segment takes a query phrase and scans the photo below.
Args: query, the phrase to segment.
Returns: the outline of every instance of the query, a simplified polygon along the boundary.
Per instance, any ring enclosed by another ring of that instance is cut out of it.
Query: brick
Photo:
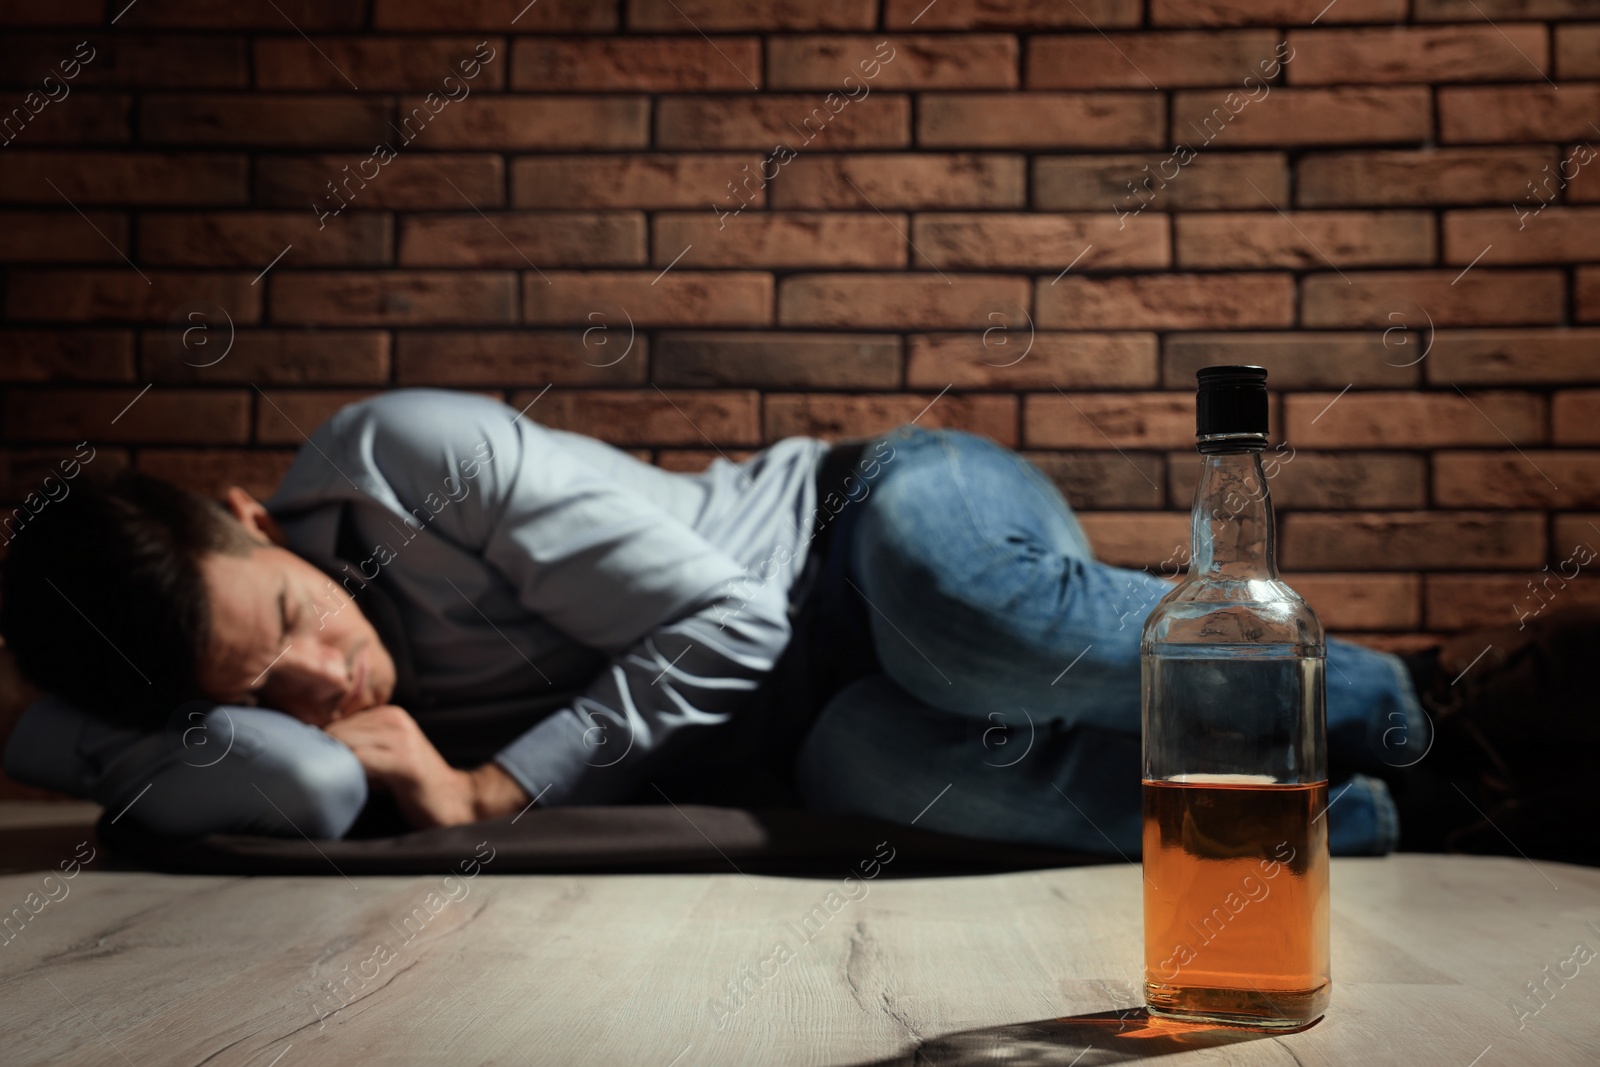
[[[501,150],[542,150],[618,148],[642,148],[648,143],[649,99],[635,96],[495,96],[477,94],[450,105],[431,121],[422,97],[401,97],[399,107],[400,122],[409,137],[425,141],[430,149],[472,148]]]
[[[1522,18],[1535,19],[1555,19],[1592,18],[1595,12],[1592,0],[1417,0],[1413,17],[1418,21],[1466,21]]]
[[[885,89],[979,88],[1008,89],[1018,87],[1019,47],[1015,36],[998,34],[931,35],[787,36],[768,39],[768,77],[771,88],[861,91],[863,83],[869,91]]]
[[[799,153],[813,147],[830,151],[864,148],[904,148],[910,144],[910,105],[908,96],[877,93],[852,103],[842,92],[825,95],[767,95],[666,97],[658,101],[656,113],[656,146],[668,149],[758,149],[771,154],[780,143]]]
[[[1162,96],[1156,93],[1112,92],[1079,93],[1033,92],[1025,93],[931,93],[920,98],[917,125],[918,145],[951,148],[1155,148],[1163,143],[1167,110]]]
[[[131,97],[123,94],[92,93],[79,90],[71,95],[71,106],[44,103],[40,112],[34,113],[23,103],[28,94],[21,91],[0,116],[0,144],[8,148],[15,143],[36,146],[56,144],[99,144],[128,142],[131,137],[130,117],[132,108]],[[41,93],[37,100],[48,100]]]
[[[755,180],[740,193],[751,206],[764,206],[768,194],[760,176],[763,156],[759,153],[736,154],[559,156],[513,159],[511,177],[512,205],[527,208],[586,208],[629,207],[647,209],[700,208],[729,199],[729,184],[754,174]]]
[[[1071,265],[1074,271],[1085,273],[1101,270],[1158,269],[1170,266],[1170,242],[1168,218],[1158,215],[1121,219],[1102,211],[1094,214],[1057,215],[1041,214],[917,214],[910,239],[918,254],[912,264],[923,268],[931,263],[942,268],[989,268],[1058,271]]]
[[[884,25],[892,29],[944,30],[1078,28],[1131,26],[1139,24],[1141,16],[1140,0],[1081,0],[1065,5],[1049,0],[944,0],[930,6],[923,0],[885,0]]]
[[[527,415],[546,426],[587,434],[616,445],[675,445],[701,447],[708,445],[759,445],[759,397],[754,391],[624,390],[550,390]],[[534,399],[534,392],[513,394],[509,402],[519,409]]]
[[[244,391],[201,391],[152,388],[141,396],[139,387],[112,389],[47,389],[9,390],[3,400],[7,439],[64,442],[152,443],[161,442],[203,444],[243,443],[247,438],[249,399]]]
[[[140,3],[132,6],[118,19],[117,26],[120,31],[147,28],[208,29],[259,29],[282,33],[288,24],[303,31],[320,30],[359,29],[363,23],[365,3],[360,0],[241,0],[221,4],[213,0],[163,0],[159,4]]]
[[[1588,268],[1581,268],[1575,272],[1574,299],[1577,320],[1581,322],[1600,322],[1600,270]]]
[[[1074,509],[1159,509],[1164,502],[1161,486],[1164,479],[1164,464],[1160,457],[1142,453],[1120,454],[1113,452],[1036,452],[1024,452],[1025,457],[1053,482]]]
[[[75,25],[98,25],[106,19],[104,0],[68,0],[44,6],[22,0],[5,0],[0,5],[0,25],[8,26],[23,25],[43,25],[52,26]]]
[[[1403,331],[1391,334],[1372,331],[1341,333],[1301,332],[1287,333],[1256,333],[1169,334],[1163,342],[1163,385],[1168,388],[1195,389],[1197,370],[1207,366],[1234,363],[1263,366],[1268,372],[1269,387],[1279,389],[1403,388],[1417,385],[1421,375],[1419,358],[1427,339]]]
[[[610,271],[525,273],[523,291],[524,321],[531,325],[594,325],[591,315],[598,311],[608,316],[605,321],[618,323],[620,310],[636,326],[729,327],[768,326],[773,320],[773,282],[771,274],[751,272],[701,272],[679,267],[663,273],[651,271],[632,272]]]
[[[511,88],[523,91],[559,91],[566,90],[679,92],[717,90],[753,91],[763,86],[760,41],[753,37],[711,39],[688,36],[677,38],[635,38],[621,37],[574,39],[516,38],[511,61]],[[694,32],[685,24],[684,32]]]
[[[1249,75],[1260,75],[1279,66],[1273,54],[1281,39],[1270,29],[1230,32],[1142,32],[1106,34],[1040,35],[1030,37],[1028,55],[1028,87],[1034,89],[1144,88],[1158,84],[1163,88],[1240,84]],[[1257,68],[1265,60],[1270,66]]]
[[[1175,93],[1173,107],[1173,135],[1199,152],[1214,139],[1228,146],[1318,146],[1359,143],[1418,142],[1430,139],[1432,104],[1429,90],[1422,87],[1301,89],[1279,88],[1253,102],[1242,88],[1231,92],[1187,90]]]
[[[1538,617],[1545,610],[1583,604],[1600,604],[1600,581],[1576,562],[1586,557],[1587,551],[1574,557],[1563,554],[1550,563],[1515,574],[1436,574],[1425,576],[1425,612],[1429,629],[1449,631],[1524,624]],[[1588,551],[1600,550],[1600,538],[1590,536],[1586,546]]]
[[[385,100],[332,95],[290,94],[263,95],[204,93],[170,94],[149,94],[142,99],[139,111],[140,138],[151,144],[213,144],[258,147],[369,147],[390,137],[391,106]]]
[[[147,270],[144,277],[130,268],[70,271],[38,270],[10,274],[6,288],[6,314],[14,320],[63,320],[74,322],[129,320],[166,323],[172,315],[191,304],[223,305],[238,325],[258,321],[261,310],[260,288],[251,288],[249,274]]]
[[[688,32],[697,27],[703,32],[751,30],[832,30],[872,29],[876,21],[877,0],[627,0],[627,27],[635,31]]]
[[[1296,164],[1296,203],[1304,208],[1361,205],[1424,206],[1492,203],[1500,206],[1527,195],[1527,181],[1540,175],[1542,167],[1556,164],[1555,152],[1547,146],[1519,147],[1433,148],[1418,150],[1310,153]]]
[[[214,499],[220,499],[229,487],[240,486],[259,500],[265,500],[275,492],[296,455],[293,450],[225,449],[189,450],[156,448],[140,450],[137,465],[142,472]]]
[[[1261,211],[1180,215],[1174,220],[1177,266],[1190,269],[1270,267],[1333,267],[1429,265],[1433,260],[1434,238],[1433,216],[1426,212],[1283,212]]]
[[[52,211],[0,211],[0,263],[123,263],[122,255],[129,247],[129,225],[127,215],[98,211],[87,212],[84,216],[72,210]]]
[[[1580,382],[1600,383],[1600,330],[1579,328],[1548,330],[1444,330],[1436,332],[1432,351],[1424,365],[1429,383],[1437,384],[1524,385],[1555,385]]]
[[[269,275],[273,322],[315,325],[380,325],[511,324],[517,320],[516,274],[508,271],[394,271],[386,272],[276,271]]]
[[[765,397],[765,438],[769,443],[791,436],[810,436],[828,439],[877,435],[914,421],[923,428],[958,428],[995,440],[1007,446],[1016,445],[1016,399],[1010,396],[945,394],[935,400],[936,393],[923,395],[887,394],[850,395],[844,394],[778,394]]]
[[[862,213],[764,212],[721,217],[707,211],[655,215],[653,262],[665,267],[689,245],[694,246],[681,262],[691,267],[887,268],[904,267],[907,263],[906,235],[910,226],[905,216]]]
[[[374,395],[370,390],[275,390],[270,393],[263,391],[256,406],[255,439],[260,444],[301,444],[319,426],[343,407]]]
[[[1291,32],[1287,38],[1295,59],[1285,67],[1290,85],[1382,83],[1425,83],[1542,80],[1549,68],[1548,36],[1543,25],[1502,23],[1494,25],[1485,24],[1444,27],[1391,27],[1369,29],[1314,29]]]
[[[1571,556],[1576,545],[1585,545],[1594,550],[1600,550],[1600,513],[1574,513],[1554,516],[1551,547],[1551,552],[1556,561],[1563,561]]]
[[[1564,81],[1578,79],[1600,79],[1600,23],[1554,26],[1556,78]]]
[[[1104,388],[1113,389],[1151,388],[1157,385],[1156,336],[1148,333],[1041,333],[1029,330],[1025,319],[1015,314],[995,320],[982,332],[911,336],[907,368],[907,383],[912,387],[940,388],[949,385],[967,389],[1050,389],[1057,384],[1072,390]]]
[[[1377,633],[1345,632],[1338,635],[1343,639],[1379,651],[1389,652],[1398,655],[1408,655],[1436,648],[1439,642],[1439,635],[1431,633]]]
[[[1502,443],[1508,439],[1516,443],[1536,443],[1544,439],[1545,400],[1533,393],[1498,391],[1463,394],[1452,391],[1447,393],[1395,392],[1349,392],[1335,401],[1337,394],[1307,393],[1285,397],[1286,438],[1299,447],[1440,447]]]
[[[1280,563],[1287,570],[1454,570],[1538,567],[1544,559],[1545,517],[1541,514],[1513,512],[1437,512],[1362,512],[1340,513],[1291,512],[1281,516],[1279,533]]]
[[[1531,142],[1586,138],[1591,135],[1593,117],[1600,108],[1600,85],[1568,84],[1559,91],[1550,86],[1447,88],[1438,90],[1437,102],[1440,142],[1446,143]]]
[[[1591,261],[1597,258],[1595,248],[1600,245],[1600,207],[1540,207],[1525,201],[1509,211],[1504,208],[1445,212],[1443,220],[1443,253],[1445,262],[1464,265],[1475,261],[1486,266],[1510,264],[1544,264]]]
[[[1150,0],[1150,24],[1158,26],[1302,25],[1317,22],[1348,22],[1379,23],[1404,21],[1407,11],[1406,0],[1343,0],[1320,11],[1296,0]]]
[[[402,221],[397,258],[401,266],[462,266],[522,268],[556,266],[621,266],[644,264],[647,239],[643,213],[630,211],[595,213],[496,212],[406,216]]]
[[[1202,153],[1183,163],[1171,152],[1140,155],[1047,157],[1034,160],[1034,207],[1047,210],[1111,210],[1121,217],[1151,208],[1163,211],[1198,209],[1260,208],[1264,197],[1273,204],[1285,205],[1289,196],[1287,157],[1280,153]]]
[[[1158,575],[1169,576],[1178,573],[1187,565],[1190,549],[1190,515],[1186,512],[1086,512],[1077,516],[1094,550],[1095,558],[1114,566],[1147,569]]]
[[[292,244],[277,267],[299,267],[312,265],[378,265],[388,262],[393,223],[389,216],[370,212],[349,212],[336,225],[320,226],[311,212],[242,211],[144,214],[138,224],[140,259],[158,266],[231,266],[263,269]]]
[[[63,63],[74,59],[84,42],[89,45],[91,60],[80,64],[72,88],[245,88],[248,84],[248,52],[244,38],[215,35],[164,34],[152,36],[97,32],[56,33],[41,34],[8,34],[0,43],[0,70],[6,71],[5,80],[31,86],[50,74],[61,78]]]
[[[1322,274],[1308,276],[1302,280],[1302,323],[1308,327],[1375,326],[1386,327],[1398,325],[1421,329],[1424,310],[1434,326],[1551,324],[1561,321],[1565,299],[1563,275],[1555,271],[1499,271],[1476,268],[1464,274],[1449,271],[1373,272],[1348,275]]]
[[[496,0],[459,0],[443,8],[432,0],[374,0],[373,25],[378,29],[459,31],[463,29],[515,31],[523,33],[537,33],[543,31],[608,31],[618,28],[617,7],[609,3],[597,3],[592,0],[544,0],[526,7],[506,4]]]
[[[639,385],[645,381],[649,345],[643,334],[628,336],[625,326],[619,322],[614,336],[608,324],[596,319],[588,330],[402,331],[396,341],[396,382],[400,385],[543,387],[547,385]]]
[[[353,82],[363,92],[423,90],[455,93],[502,90],[506,82],[506,44],[504,38],[457,37],[322,37],[311,39],[288,36],[261,38],[254,41],[254,60],[258,88],[278,90],[348,90]],[[453,77],[454,81],[446,85],[444,78]]]
[[[1193,445],[1195,431],[1194,396],[1170,393],[1132,394],[1060,393],[1052,392],[1026,396],[1023,410],[1026,443],[1033,448],[1127,448],[1168,449]]]
[[[1422,625],[1422,576],[1415,574],[1389,574],[1375,573],[1357,574],[1298,573],[1284,575],[1285,582],[1309,603],[1327,630],[1414,630]]]
[[[767,389],[891,389],[901,385],[901,340],[893,335],[741,332],[684,332],[658,335],[653,366],[655,380],[663,386],[695,387],[740,386]]]
[[[1600,390],[1571,390],[1556,393],[1552,399],[1552,441],[1557,444],[1600,444]]]
[[[390,353],[389,335],[385,331],[244,329],[233,333],[231,346],[224,323],[208,324],[210,335],[202,346],[202,334],[186,332],[202,320],[180,320],[163,331],[145,330],[140,339],[140,364],[144,375],[158,382],[189,382],[282,385],[385,384],[389,379]]]
[[[784,166],[770,193],[775,208],[858,208],[867,202],[885,210],[949,208],[1020,208],[1026,204],[1025,160],[1019,155],[967,153],[887,153],[855,156],[803,155]]]
[[[0,362],[0,382],[38,382],[68,380],[97,381],[130,381],[134,378],[133,335],[131,331],[75,328],[70,330],[6,329],[0,332],[0,350],[6,355]]]
[[[313,213],[313,204],[325,211],[336,209],[341,201],[362,209],[469,209],[468,203],[484,209],[503,206],[504,162],[497,155],[457,155],[403,152],[379,167],[376,176],[362,184],[361,173],[370,173],[377,164],[363,165],[370,155],[264,156],[257,161],[257,201],[261,206],[294,207]],[[337,195],[328,188],[334,182]]]
[[[719,459],[725,459],[731,463],[738,463],[756,453],[752,450],[726,449],[721,451],[705,450],[661,449],[656,452],[654,464],[664,470],[679,473],[700,473],[708,468]]]
[[[77,443],[36,448],[0,447],[0,500],[21,503],[31,493],[40,493],[46,479],[74,480],[88,469],[104,475],[128,467],[127,450],[102,446],[85,440],[83,450],[76,447]],[[0,544],[6,543],[23,525],[20,518],[14,518],[9,508],[0,507]]]
[[[1037,283],[1036,321],[1044,329],[1191,329],[1289,326],[1294,317],[1294,282],[1289,274],[1179,274],[1100,278],[1080,277],[1070,274],[1053,283],[1042,279]]]
[[[1027,279],[984,275],[941,275],[931,274],[813,274],[784,278],[778,292],[778,323],[788,326],[901,329],[936,328],[986,328],[994,324],[988,317],[991,311],[1013,316],[1029,304]]]
[[[1274,508],[1298,510],[1396,509],[1427,507],[1427,465],[1422,456],[1368,452],[1315,453],[1297,445],[1297,439],[1286,436],[1286,440],[1263,453],[1263,467]],[[1169,456],[1170,492],[1174,504],[1193,500],[1200,470],[1200,457],[1193,450]]]
[[[1513,451],[1479,452],[1442,452],[1433,456],[1435,506],[1473,508],[1600,508],[1600,451]]]

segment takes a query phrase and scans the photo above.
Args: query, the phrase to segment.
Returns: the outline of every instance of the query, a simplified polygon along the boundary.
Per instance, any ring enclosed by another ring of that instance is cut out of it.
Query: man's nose
[[[346,659],[338,649],[323,644],[314,644],[290,649],[280,666],[289,668],[282,672],[291,676],[300,690],[310,699],[325,700],[342,696],[348,684],[349,674]]]

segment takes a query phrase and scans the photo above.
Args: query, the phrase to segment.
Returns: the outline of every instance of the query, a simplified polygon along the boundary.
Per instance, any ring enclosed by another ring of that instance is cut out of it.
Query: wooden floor
[[[497,876],[486,849],[472,877],[415,877],[221,878],[108,871],[98,852],[70,881],[38,871],[0,876],[0,907],[30,916],[0,949],[0,1061],[9,1064],[249,1065],[373,1064],[634,1065],[676,1067],[717,1064],[1097,1064],[1160,1056],[1167,1063],[1434,1065],[1600,1064],[1600,960],[1574,947],[1600,948],[1600,870],[1518,860],[1407,856],[1334,862],[1333,1009],[1323,1022],[1304,1033],[1281,1037],[1159,1028],[1141,1016],[1140,872],[1131,865],[965,878],[854,881],[723,875],[572,877]],[[1545,982],[1540,1002],[1526,992],[1531,982]]]

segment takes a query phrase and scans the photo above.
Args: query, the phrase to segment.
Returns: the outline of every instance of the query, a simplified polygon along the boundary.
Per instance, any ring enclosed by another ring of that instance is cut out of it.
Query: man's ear
[[[287,539],[281,527],[261,503],[239,486],[231,486],[224,492],[223,504],[251,536],[263,543],[284,547],[287,543]]]

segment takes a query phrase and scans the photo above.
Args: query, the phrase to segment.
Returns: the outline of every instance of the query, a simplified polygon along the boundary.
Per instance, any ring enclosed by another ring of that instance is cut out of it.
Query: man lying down
[[[1098,563],[1072,511],[1051,483],[1019,455],[971,434],[908,427],[862,442],[784,439],[740,464],[719,461],[698,476],[664,472],[588,437],[547,428],[489,398],[405,389],[347,406],[313,434],[265,504],[234,487],[219,505],[143,475],[76,487],[18,533],[5,566],[0,628],[23,673],[46,693],[19,718],[5,752],[5,771],[20,781],[90,797],[157,832],[341,837],[380,792],[417,828],[519,815],[531,806],[685,802],[786,805],[870,816],[963,835],[1133,856],[1140,850],[1140,626],[1169,585],[1158,577]],[[1475,814],[1452,793],[1458,783],[1482,806],[1508,799],[1513,788],[1500,753],[1451,740],[1458,730],[1496,737],[1509,700],[1492,662],[1455,687],[1451,649],[1407,659],[1330,640],[1328,697],[1333,851],[1347,854],[1436,847]],[[1499,645],[1539,652],[1546,680],[1562,678],[1572,625],[1541,619]]]

